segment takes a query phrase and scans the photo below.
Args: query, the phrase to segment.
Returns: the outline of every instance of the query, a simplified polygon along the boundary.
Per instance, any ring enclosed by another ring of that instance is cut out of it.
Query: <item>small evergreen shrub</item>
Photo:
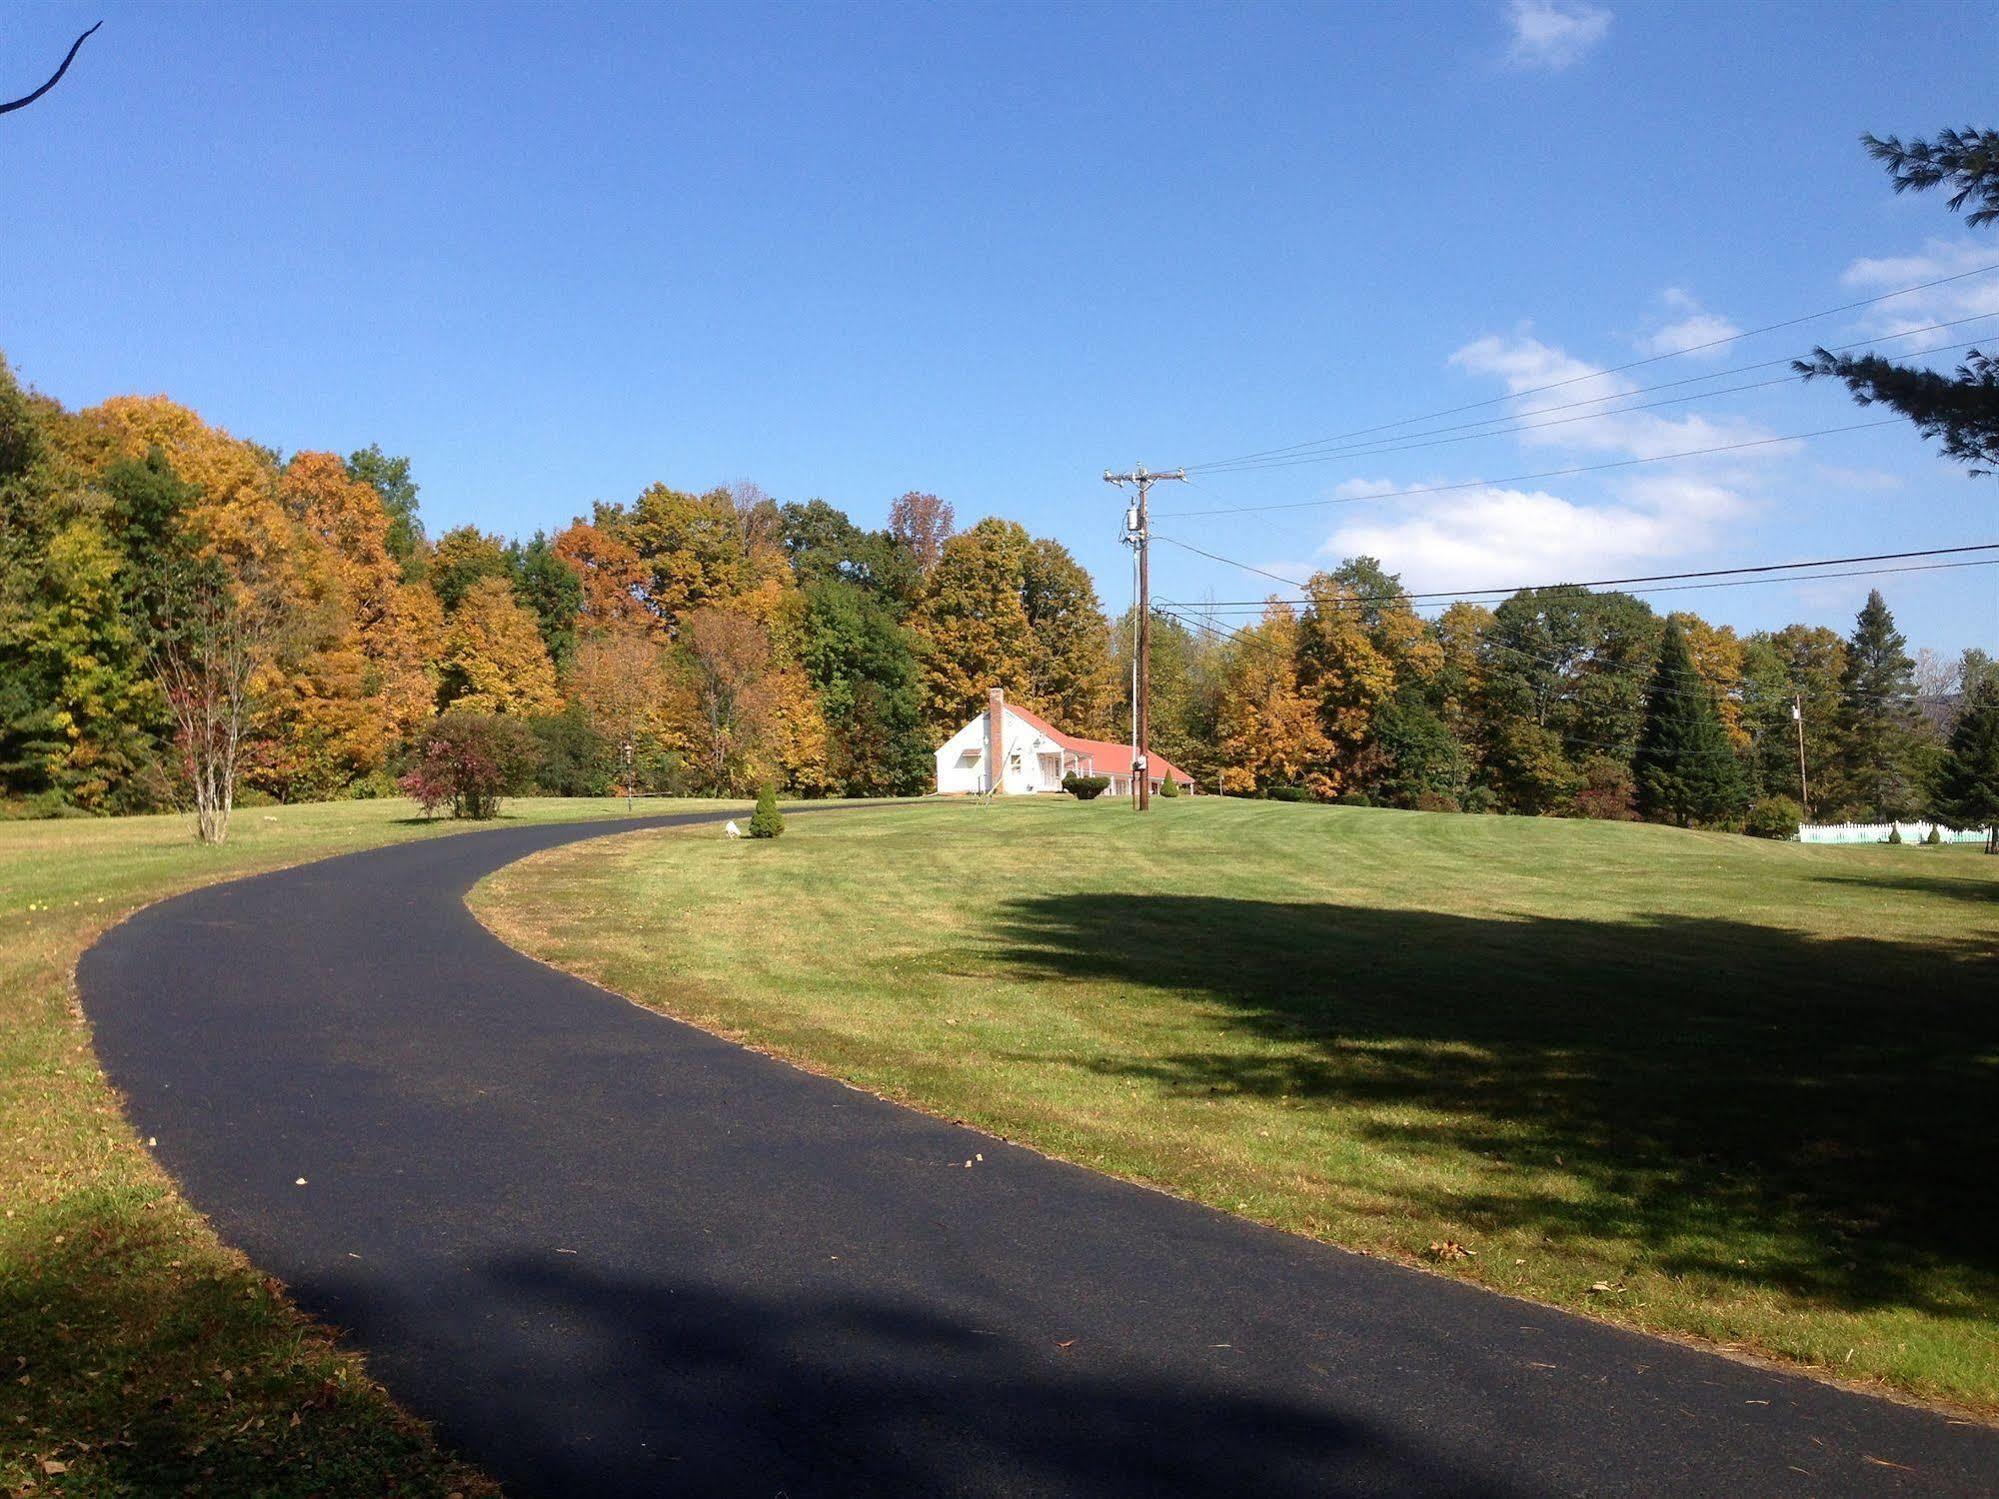
[[[1892,845],[1900,845],[1905,842],[1898,824],[1891,824],[1891,828],[1886,842]]]
[[[1742,831],[1752,837],[1781,840],[1795,839],[1804,814],[1801,805],[1792,798],[1780,795],[1759,798],[1752,805],[1747,814]]]
[[[1163,797],[1174,798],[1180,797],[1183,793],[1177,782],[1169,776],[1163,780],[1159,789],[1159,795]]]
[[[1305,788],[1293,786],[1276,786],[1268,789],[1267,796],[1269,800],[1285,802],[1305,802],[1312,799]]]
[[[1933,824],[1924,840],[1925,845],[1938,846],[1942,844],[1940,828]]]
[[[1339,795],[1336,804],[1344,806],[1369,807],[1373,805],[1371,798],[1364,792],[1356,790],[1350,790]]]
[[[1110,777],[1102,775],[1079,775],[1071,771],[1063,777],[1062,788],[1081,801],[1094,800],[1110,786]]]
[[[755,809],[748,823],[748,836],[757,839],[773,839],[781,835],[784,830],[784,820],[778,809],[775,788],[767,782],[760,788]]]

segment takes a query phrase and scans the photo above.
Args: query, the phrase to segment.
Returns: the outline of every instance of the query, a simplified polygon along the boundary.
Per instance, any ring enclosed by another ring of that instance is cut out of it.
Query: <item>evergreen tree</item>
[[[1899,364],[1875,354],[1840,354],[1818,347],[1811,358],[1793,365],[1807,380],[1829,376],[1845,384],[1859,405],[1884,404],[1908,417],[1924,437],[1940,439],[1947,457],[1968,464],[1973,475],[1989,474],[1999,463],[1999,360],[1974,348],[1950,376],[1923,366]],[[1944,129],[1933,140],[1862,137],[1863,147],[1886,167],[1896,193],[1942,186],[1952,190],[1947,204],[1954,213],[1972,204],[1965,223],[1976,228],[1999,220],[1999,130]]]
[[[1849,643],[1841,690],[1841,735],[1838,771],[1841,790],[1867,821],[1900,819],[1914,808],[1915,792],[1909,759],[1914,748],[1917,712],[1913,662],[1879,591],[1875,589],[1858,615]]]
[[[1982,680],[1960,714],[1935,779],[1931,799],[1932,816],[1956,830],[1988,828],[1987,853],[1999,853],[1999,677],[1988,676]]]
[[[1683,826],[1720,821],[1742,810],[1748,791],[1711,691],[1695,667],[1680,621],[1668,620],[1649,690],[1633,763],[1639,811],[1647,820],[1672,822]]]
[[[757,839],[773,839],[781,835],[784,830],[784,820],[778,809],[775,788],[771,782],[764,782],[759,791],[755,808],[748,825],[748,836]]]

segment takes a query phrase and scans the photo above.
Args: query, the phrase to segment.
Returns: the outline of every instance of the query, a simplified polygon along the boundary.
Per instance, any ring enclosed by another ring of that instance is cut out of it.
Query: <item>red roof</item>
[[[1010,702],[1005,705],[1007,709],[1063,748],[1092,762],[1087,773],[1128,776],[1133,773],[1131,745],[1084,738],[1064,733],[1030,710]],[[1193,783],[1192,777],[1155,752],[1150,757],[1150,772],[1168,777],[1191,787]]]

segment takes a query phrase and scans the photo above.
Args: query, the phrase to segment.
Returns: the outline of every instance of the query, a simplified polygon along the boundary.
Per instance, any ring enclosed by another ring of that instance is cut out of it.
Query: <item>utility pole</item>
[[[1152,484],[1162,480],[1185,481],[1184,469],[1154,474],[1138,464],[1128,473],[1118,474],[1105,470],[1104,481],[1122,488],[1127,484],[1136,487],[1137,504],[1126,513],[1126,541],[1135,547],[1138,560],[1138,635],[1135,725],[1137,750],[1132,761],[1137,785],[1137,811],[1149,810],[1149,663],[1150,639],[1148,494]]]
[[[1801,701],[1801,695],[1794,693],[1793,716],[1797,731],[1800,785],[1800,804],[1809,819],[1810,813],[1806,773],[1806,758],[1804,730]]]

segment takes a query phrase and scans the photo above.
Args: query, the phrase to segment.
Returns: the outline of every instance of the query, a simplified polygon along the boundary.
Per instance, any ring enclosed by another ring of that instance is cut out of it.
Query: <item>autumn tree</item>
[[[615,507],[599,506],[595,520],[576,519],[553,539],[552,549],[577,575],[581,588],[581,627],[586,631],[656,624],[646,602],[647,571],[634,548],[621,536]]]
[[[410,459],[386,455],[379,446],[372,443],[367,449],[356,451],[344,461],[348,478],[371,486],[379,497],[387,522],[384,540],[389,553],[395,560],[405,581],[414,581],[423,571],[427,543],[418,511],[419,487],[412,477]]]
[[[802,673],[778,665],[766,629],[759,621],[731,610],[703,608],[684,616],[680,645],[686,685],[676,726],[692,765],[708,790],[741,793],[767,780],[783,778],[813,793],[825,788],[825,725]]]
[[[933,733],[948,734],[983,708],[989,687],[999,687],[1021,700],[1031,694],[1035,649],[1021,592],[1028,538],[1024,530],[1013,523],[988,519],[947,541],[911,623],[925,641],[924,713]]]
[[[555,673],[534,617],[517,602],[508,579],[488,575],[471,582],[446,624],[440,688],[441,701],[469,713],[543,714],[555,711],[560,705]]]
[[[1226,651],[1225,682],[1216,711],[1223,788],[1236,793],[1263,792],[1282,787],[1303,787],[1323,796],[1333,789],[1322,772],[1331,748],[1321,726],[1317,703],[1301,684],[1298,662],[1302,633],[1298,616],[1288,605],[1272,601],[1260,623],[1238,631]]]
[[[954,533],[954,510],[949,503],[930,493],[909,490],[891,503],[888,531],[913,558],[926,577],[942,560],[945,544]]]
[[[642,493],[628,511],[609,511],[598,523],[609,520],[638,557],[645,572],[644,590],[650,610],[670,633],[677,633],[687,615],[698,609],[728,605],[742,600],[764,586],[789,587],[791,579],[777,532],[775,507],[761,496],[716,489],[696,496],[655,483]]]

